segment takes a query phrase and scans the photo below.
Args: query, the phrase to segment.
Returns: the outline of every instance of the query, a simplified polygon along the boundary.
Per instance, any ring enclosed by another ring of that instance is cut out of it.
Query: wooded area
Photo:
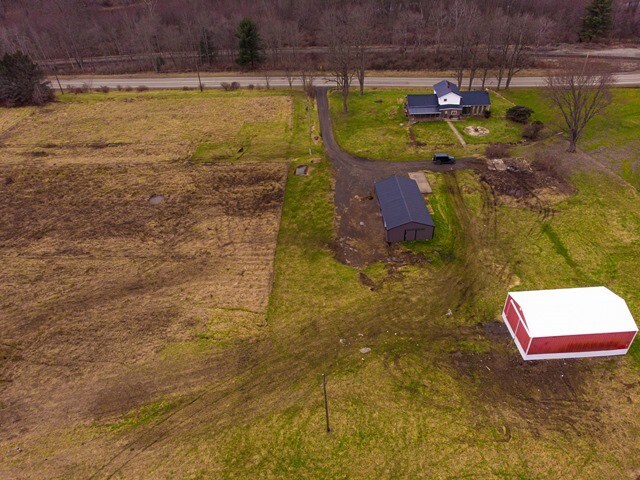
[[[143,71],[229,70],[238,68],[238,26],[244,18],[252,19],[257,26],[264,53],[260,68],[276,70],[326,69],[334,70],[346,54],[353,63],[362,83],[364,69],[454,69],[460,83],[465,70],[470,83],[474,77],[485,78],[489,68],[506,85],[517,70],[525,66],[528,48],[560,42],[576,42],[580,40],[632,40],[640,37],[640,0],[535,0],[397,0],[369,0],[342,2],[319,0],[265,0],[260,2],[224,0],[6,0],[0,3],[0,52],[22,50],[48,71],[87,73],[117,73]],[[585,21],[589,14],[606,16]]]

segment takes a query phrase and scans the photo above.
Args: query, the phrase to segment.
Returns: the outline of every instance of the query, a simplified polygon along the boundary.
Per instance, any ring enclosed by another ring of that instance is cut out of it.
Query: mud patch
[[[537,163],[530,163],[523,159],[508,158],[503,160],[506,169],[498,170],[487,168],[480,170],[480,179],[489,186],[494,195],[501,199],[505,203],[509,203],[515,200],[531,206],[536,206],[553,204],[574,192],[573,188],[567,180],[553,171],[542,167]]]
[[[502,321],[493,321],[485,324],[481,326],[484,332],[489,338],[496,339],[500,339],[511,338],[509,332],[507,328]]]
[[[500,337],[502,341],[490,351],[483,354],[457,351],[449,356],[450,365],[461,375],[469,379],[477,392],[473,395],[484,400],[484,409],[490,423],[506,429],[528,429],[536,438],[550,431],[565,433],[568,429],[580,435],[584,433],[598,431],[602,422],[601,412],[589,387],[594,375],[594,365],[603,362],[597,358],[584,361],[569,360],[523,361],[509,337]],[[489,327],[489,337],[498,333],[496,325]]]

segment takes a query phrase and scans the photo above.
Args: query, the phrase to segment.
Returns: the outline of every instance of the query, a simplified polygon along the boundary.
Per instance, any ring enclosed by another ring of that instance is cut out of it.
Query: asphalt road
[[[180,89],[185,87],[198,88],[198,76],[183,76],[179,77],[165,76],[137,77],[97,76],[95,77],[61,78],[60,83],[63,87],[88,85],[93,88],[104,86],[112,88],[145,86],[151,89]],[[429,87],[443,79],[426,77],[421,78],[409,77],[384,77],[368,76],[365,81],[366,85],[372,87]],[[238,82],[243,88],[249,85],[266,86],[265,76],[202,76],[202,83],[207,88],[219,88],[222,82]],[[622,86],[640,86],[640,72],[619,74],[615,78],[615,84]],[[544,77],[515,77],[512,82],[512,86],[527,87],[535,87],[544,85]],[[271,87],[289,87],[286,76],[275,76],[268,79]],[[318,77],[314,84],[318,86],[332,86],[336,82],[330,77]],[[491,88],[496,86],[496,79],[490,79],[485,86]],[[50,78],[52,85],[57,88],[59,82],[54,78]],[[301,85],[301,79],[295,78],[293,83],[296,87]],[[480,87],[480,82],[474,82],[474,86]]]

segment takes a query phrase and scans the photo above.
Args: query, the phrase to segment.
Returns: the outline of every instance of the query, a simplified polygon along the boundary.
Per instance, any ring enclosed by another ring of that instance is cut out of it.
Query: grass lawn
[[[523,126],[515,122],[506,119],[506,112],[513,104],[496,95],[491,94],[491,116],[488,120],[483,117],[469,118],[459,121],[453,123],[468,144],[483,145],[489,143],[514,143],[522,140],[522,134]],[[474,137],[466,133],[463,129],[468,126],[481,126],[489,129],[489,134],[483,137]]]
[[[424,122],[410,126],[404,114],[404,99],[408,90],[388,90],[368,89],[362,97],[354,91],[349,98],[349,112],[345,115],[341,109],[341,101],[338,92],[330,93],[330,104],[336,137],[340,145],[347,151],[362,156],[389,161],[422,160],[430,158],[434,152],[443,151],[458,156],[472,155],[483,152],[485,144],[500,142],[511,143],[521,140],[522,126],[505,119],[505,113],[510,104],[502,98],[492,94],[492,118],[476,117],[453,123],[468,144],[466,148],[462,147],[453,133],[445,122]],[[480,125],[489,129],[490,133],[483,137],[473,137],[464,133],[463,128],[470,125]],[[424,89],[414,93],[425,93]]]
[[[581,149],[607,164],[637,188],[640,188],[640,88],[613,88],[613,100],[603,113],[595,117],[586,127],[583,135],[578,144]],[[555,111],[545,99],[542,90],[530,88],[508,90],[504,95],[517,104],[527,105],[535,111],[533,117],[558,128],[559,117]]]

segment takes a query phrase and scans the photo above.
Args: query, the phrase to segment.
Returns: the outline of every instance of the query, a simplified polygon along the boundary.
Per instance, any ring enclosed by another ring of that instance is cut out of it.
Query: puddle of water
[[[157,205],[162,203],[166,200],[165,199],[164,195],[159,194],[155,194],[148,198],[148,204],[153,205]]]

